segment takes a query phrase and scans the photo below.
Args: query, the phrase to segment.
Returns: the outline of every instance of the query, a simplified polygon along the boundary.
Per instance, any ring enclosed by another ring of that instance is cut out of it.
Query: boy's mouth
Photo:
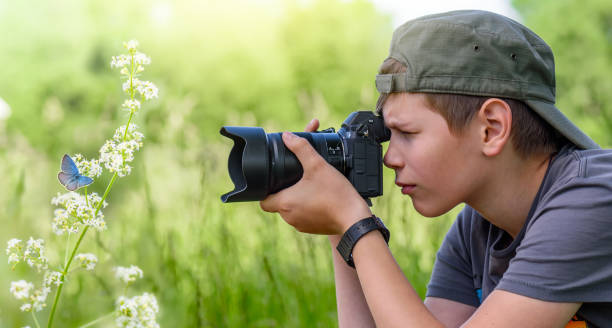
[[[403,194],[409,194],[415,189],[416,185],[414,184],[407,184],[396,181],[396,185],[397,185],[400,187]]]

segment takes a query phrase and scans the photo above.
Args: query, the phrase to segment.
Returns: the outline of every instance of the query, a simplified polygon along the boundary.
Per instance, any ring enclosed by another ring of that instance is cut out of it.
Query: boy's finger
[[[316,131],[319,127],[319,123],[318,119],[314,118],[306,125],[305,132],[312,132]]]
[[[316,164],[321,160],[320,156],[305,138],[302,138],[292,133],[288,132],[284,132],[282,135],[283,140],[288,149],[292,151],[296,156],[304,168],[311,167]]]
[[[264,200],[260,201],[260,206],[264,211],[274,213],[274,212],[278,212],[278,201],[279,193],[275,193],[275,194],[268,195]]]

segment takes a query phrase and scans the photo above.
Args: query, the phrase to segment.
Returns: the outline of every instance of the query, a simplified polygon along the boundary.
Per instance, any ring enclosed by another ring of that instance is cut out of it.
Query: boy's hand
[[[301,232],[332,235],[342,234],[355,222],[371,215],[370,210],[365,201],[358,193],[347,179],[339,171],[324,160],[314,149],[307,140],[285,131],[282,136],[285,146],[294,153],[303,167],[303,176],[296,184],[269,196],[260,203],[261,208],[268,212],[278,212],[285,221]],[[312,132],[318,128],[318,121],[314,119],[306,126],[306,132]]]

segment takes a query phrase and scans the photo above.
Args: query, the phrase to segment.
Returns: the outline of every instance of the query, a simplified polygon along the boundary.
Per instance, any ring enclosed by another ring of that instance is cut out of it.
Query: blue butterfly
[[[65,186],[68,191],[74,191],[82,187],[86,186],[94,182],[92,178],[85,176],[79,174],[79,170],[74,162],[71,157],[66,154],[62,157],[61,168],[61,172],[58,173],[58,178],[61,184]]]

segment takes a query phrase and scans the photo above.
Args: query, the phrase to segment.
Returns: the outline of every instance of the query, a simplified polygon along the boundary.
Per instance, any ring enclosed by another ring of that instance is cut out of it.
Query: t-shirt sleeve
[[[479,303],[474,287],[472,268],[469,252],[469,216],[464,209],[458,216],[446,235],[440,248],[437,254],[428,288],[426,295],[428,297],[437,297],[451,300],[476,307],[478,307]]]
[[[541,300],[561,302],[612,302],[612,172],[597,178],[575,177],[555,190],[551,190],[540,202],[545,202],[534,215],[527,228],[524,239],[516,251],[516,255],[511,261],[497,288]]]

